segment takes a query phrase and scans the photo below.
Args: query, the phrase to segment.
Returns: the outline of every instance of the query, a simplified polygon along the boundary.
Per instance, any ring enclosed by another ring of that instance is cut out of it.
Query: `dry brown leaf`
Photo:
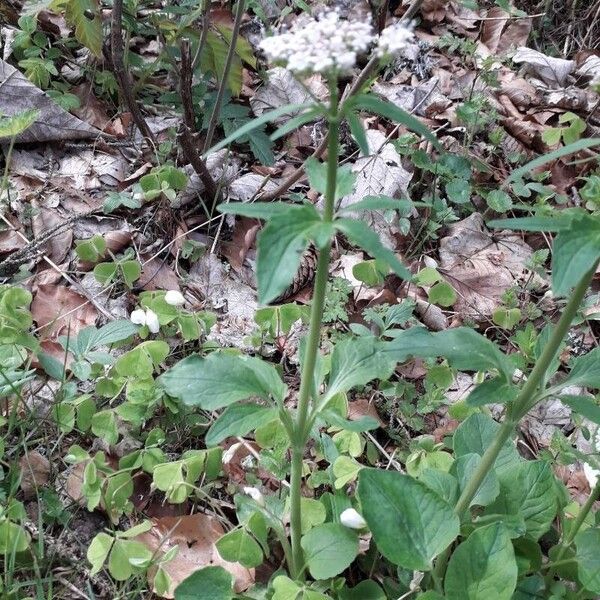
[[[18,143],[86,139],[97,137],[101,132],[62,109],[41,90],[31,83],[22,73],[0,58],[0,113],[10,116],[20,113],[28,109],[35,109],[39,111],[39,116],[30,128],[18,135],[16,139]]]
[[[260,221],[246,217],[240,217],[236,219],[231,242],[223,242],[221,249],[221,253],[228,259],[229,263],[233,269],[239,272],[242,270],[242,266],[250,249],[253,245],[256,238],[257,233],[260,228]]]
[[[32,318],[41,329],[44,338],[55,338],[59,335],[75,335],[83,328],[94,324],[98,314],[95,308],[86,298],[74,291],[62,285],[48,284],[40,284],[31,305]]]
[[[146,545],[148,549],[159,557],[172,548],[178,545],[178,552],[174,558],[161,566],[171,579],[170,589],[163,597],[173,598],[175,588],[186,578],[196,571],[207,566],[221,566],[233,576],[235,593],[242,593],[254,583],[254,569],[248,569],[239,564],[225,561],[220,557],[215,545],[216,541],[226,533],[216,517],[200,513],[180,517],[165,517],[153,519],[153,526],[149,531],[139,535],[136,539]],[[155,570],[150,569],[149,580],[153,579]]]
[[[492,7],[487,11],[486,20],[484,20],[481,29],[480,40],[489,50],[493,55],[504,55],[509,50],[516,47],[523,47],[527,42],[531,29],[531,18],[517,19],[511,18],[507,12],[498,7]]]
[[[551,87],[565,87],[569,76],[574,70],[576,65],[575,61],[548,56],[535,50],[525,47],[520,47],[512,58],[513,62],[523,65],[525,72],[539,79]]]
[[[54,229],[56,231],[48,241],[42,245],[45,253],[53,262],[60,264],[65,258],[70,251],[73,238],[72,226],[68,226],[61,229],[60,227],[65,223],[65,219],[54,209],[38,207],[36,202],[31,202],[35,210],[32,220],[32,227],[35,238],[38,239]]]
[[[119,120],[115,120],[108,115],[107,108],[95,95],[92,87],[88,84],[82,84],[72,88],[71,93],[75,94],[80,100],[80,106],[72,111],[77,117],[98,129],[110,135],[119,136],[123,136],[125,132]]]
[[[36,451],[31,451],[22,456],[19,461],[20,472],[21,474],[20,486],[26,499],[34,496],[37,489],[47,484],[49,480],[50,470],[50,463],[47,458]]]
[[[180,290],[179,279],[177,275],[174,271],[163,259],[152,258],[146,263],[146,258],[142,255],[142,268],[139,280],[137,282],[138,286],[146,290]]]
[[[501,232],[492,236],[485,226],[482,217],[478,212],[469,217],[450,226],[447,236],[440,240],[440,270],[457,292],[458,298],[454,308],[462,317],[479,321],[486,320],[500,304],[502,296],[525,272],[525,266],[532,254],[532,248],[513,233]]]
[[[13,228],[8,228],[3,221],[0,225],[2,227],[2,231],[0,231],[0,254],[6,254],[11,253],[22,248],[26,245],[25,241],[17,232],[22,229],[16,218],[15,218],[10,215],[6,214],[5,217],[11,224]]]
[[[384,427],[384,423],[381,419],[374,404],[366,398],[361,398],[356,400],[355,400],[348,403],[348,419],[352,421],[358,420],[366,416],[372,417],[377,420],[381,427]]]

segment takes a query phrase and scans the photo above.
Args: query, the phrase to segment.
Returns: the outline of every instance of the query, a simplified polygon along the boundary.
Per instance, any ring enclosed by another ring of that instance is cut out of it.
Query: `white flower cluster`
[[[158,316],[155,312],[148,308],[144,309],[146,310],[140,309],[133,310],[130,316],[131,322],[142,326],[147,326],[149,331],[152,333],[158,333],[160,330],[160,325]]]
[[[402,52],[414,39],[414,34],[411,26],[406,26],[400,22],[398,22],[384,29],[379,36],[377,48],[377,53],[380,57],[389,55],[396,56]]]
[[[374,34],[370,18],[363,22],[343,20],[337,11],[330,11],[303,21],[301,25],[292,27],[290,31],[266,38],[259,44],[270,62],[286,66],[292,72],[299,75],[315,73],[347,72],[355,66],[358,55],[367,51],[372,44],[377,41],[377,56],[396,55],[409,44],[413,37],[412,29],[399,23],[386,28],[379,37]]]
[[[295,27],[290,31],[264,39],[259,45],[271,62],[284,64],[290,71],[297,74],[318,73],[328,73],[334,71],[347,71],[355,66],[358,54],[366,51],[374,40],[371,22],[353,22],[341,19],[337,11],[331,11],[303,22],[301,27]]]

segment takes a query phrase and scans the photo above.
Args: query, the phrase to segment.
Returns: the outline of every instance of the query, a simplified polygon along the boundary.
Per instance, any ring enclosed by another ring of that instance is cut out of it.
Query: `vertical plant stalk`
[[[193,80],[193,72],[190,46],[188,38],[183,38],[180,45],[181,56],[180,93],[183,110],[183,123],[180,130],[180,144],[185,158],[192,166],[202,182],[210,199],[207,205],[207,214],[209,218],[213,208],[219,199],[218,188],[204,160],[198,152],[196,140],[194,136],[195,130],[195,116],[193,106],[192,86]]]
[[[307,425],[316,363],[319,346],[329,268],[331,248],[330,240],[319,252],[311,309],[309,330],[301,375],[301,379],[292,447],[290,487],[290,529],[292,553],[292,564],[290,568],[292,577],[297,580],[303,577],[304,558],[301,543],[301,498],[302,470],[305,447],[309,433]],[[339,140],[339,120],[337,89],[337,79],[332,77],[330,84],[330,109],[328,117],[328,128],[327,181],[322,220],[328,224],[333,221],[338,162]]]
[[[204,154],[210,148],[218,122],[222,103],[229,74],[235,53],[241,23],[245,7],[245,0],[238,0],[230,44],[227,55],[221,80],[219,86],[215,103],[210,119],[203,150]]]
[[[594,275],[598,264],[597,260],[592,268],[584,275],[575,287],[563,312],[539,359],[514,403],[511,410],[507,410],[507,415],[490,446],[486,449],[478,466],[460,496],[454,509],[455,514],[460,517],[469,507],[471,502],[477,493],[484,479],[492,468],[503,447],[513,434],[519,421],[537,402],[537,395],[538,389],[543,383],[545,375],[569,329]],[[435,566],[436,577],[440,582],[443,578],[450,553],[449,547],[439,557]]]
[[[570,547],[586,518],[592,508],[594,503],[600,498],[600,478],[590,494],[585,503],[581,508],[577,516],[564,539],[561,543],[557,554],[553,562],[558,564],[563,557],[566,550]],[[545,585],[547,589],[554,579],[555,569],[551,568],[548,572],[545,578]]]
[[[135,124],[140,131],[142,135],[150,141],[155,148],[156,146],[156,139],[143,116],[133,94],[133,81],[129,72],[126,68],[124,62],[124,47],[122,27],[123,7],[123,0],[114,0],[111,21],[111,30],[110,34],[111,46],[111,55],[113,66],[113,72],[118,82],[121,95],[132,117]]]

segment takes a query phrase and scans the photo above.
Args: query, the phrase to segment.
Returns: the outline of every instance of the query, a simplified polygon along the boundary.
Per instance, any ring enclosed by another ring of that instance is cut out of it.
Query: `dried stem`
[[[195,128],[195,116],[193,108],[192,87],[193,75],[190,45],[188,39],[182,39],[180,47],[181,53],[180,93],[183,109],[183,123],[180,131],[179,140],[185,158],[192,166],[202,182],[211,201],[206,205],[209,213],[218,201],[218,188],[204,160],[198,151],[196,140],[194,136]]]
[[[113,71],[119,85],[121,95],[132,117],[135,124],[143,136],[149,140],[155,148],[156,146],[156,139],[143,116],[133,94],[134,85],[131,76],[124,63],[124,47],[122,27],[123,5],[123,0],[114,0],[111,21],[111,55],[113,67]]]
[[[224,68],[212,113],[210,119],[203,150],[205,152],[210,148],[218,122],[222,103],[228,79],[236,49],[236,46],[245,6],[245,0],[238,0],[230,45],[228,51]]]

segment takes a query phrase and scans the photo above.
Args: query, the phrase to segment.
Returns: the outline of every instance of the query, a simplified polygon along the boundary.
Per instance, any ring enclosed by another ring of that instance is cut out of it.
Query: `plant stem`
[[[231,40],[226,59],[214,106],[211,115],[204,145],[203,154],[211,147],[212,141],[218,122],[223,99],[236,48],[237,40],[244,11],[245,5],[245,0],[238,0],[232,33]]]
[[[321,328],[329,269],[331,240],[319,252],[311,309],[309,330],[302,368],[300,388],[298,398],[297,414],[292,442],[291,476],[290,481],[290,529],[293,564],[289,567],[293,578],[298,580],[302,577],[304,561],[301,543],[301,492],[303,459],[306,442],[308,437],[307,424],[314,378],[314,374],[319,347]],[[323,221],[329,223],[333,222],[338,162],[339,124],[337,89],[337,80],[333,77],[330,87],[331,102],[328,120],[327,186],[324,200]]]
[[[573,542],[578,532],[592,508],[594,503],[600,498],[600,479],[591,492],[585,503],[581,508],[576,518],[569,529],[569,532],[561,543],[557,554],[550,569],[545,578],[546,589],[552,583],[555,571],[554,567],[567,561],[562,561],[564,554]]]
[[[573,321],[597,268],[598,260],[592,268],[584,275],[575,287],[552,334],[535,366],[504,421],[493,440],[484,453],[480,463],[462,492],[454,509],[455,514],[460,517],[469,508],[470,504],[488,473],[492,468],[501,450],[513,433],[518,422],[535,404],[540,399],[536,394],[540,385],[544,383],[544,377]],[[449,547],[439,557],[435,566],[436,575],[439,580],[443,578],[450,553]]]

